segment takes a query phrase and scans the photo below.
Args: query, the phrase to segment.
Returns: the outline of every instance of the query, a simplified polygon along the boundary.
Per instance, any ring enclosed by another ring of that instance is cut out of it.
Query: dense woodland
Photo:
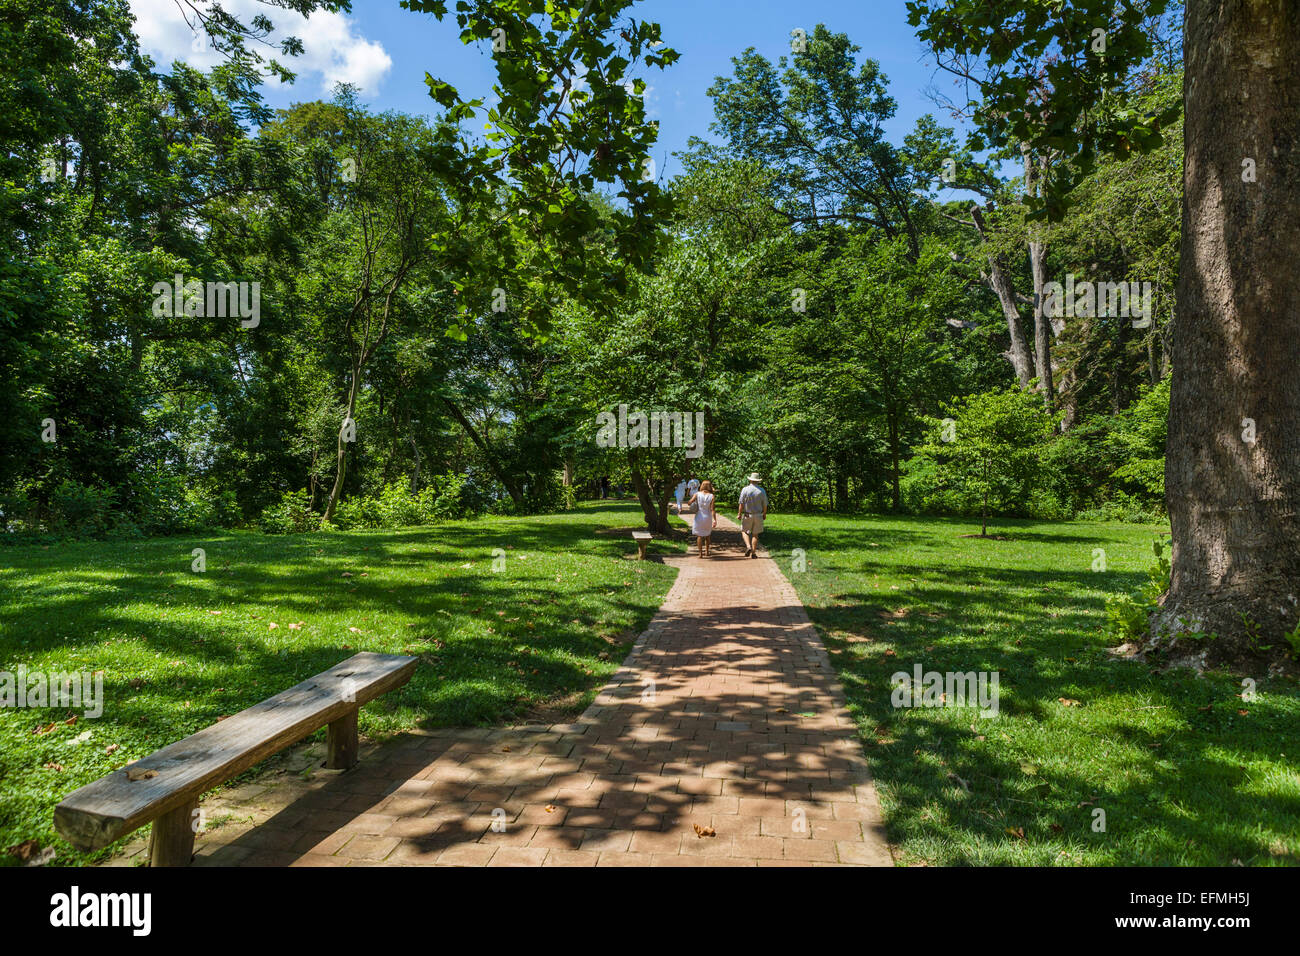
[[[899,144],[881,132],[894,110],[887,78],[853,39],[818,25],[803,52],[773,63],[749,49],[711,89],[718,122],[680,161],[686,172],[659,184],[669,204],[651,252],[635,268],[621,258],[604,223],[625,200],[592,192],[595,219],[581,238],[592,276],[612,279],[598,297],[554,274],[546,237],[511,211],[508,190],[465,189],[439,153],[455,138],[451,118],[369,113],[350,91],[269,114],[235,65],[208,75],[140,57],[122,3],[9,6],[5,55],[44,79],[37,89],[11,86],[6,110],[6,266],[3,286],[0,508],[7,533],[154,533],[262,523],[269,529],[427,520],[485,509],[536,510],[561,507],[603,475],[640,492],[656,518],[673,486],[692,468],[733,496],[745,471],[763,470],[777,508],[967,513],[988,504],[993,514],[1143,516],[1161,508],[1168,329],[1175,316],[1181,150],[1176,128],[1153,153],[1125,163],[1104,161],[1079,184],[1077,205],[1062,224],[1026,223],[1023,179],[999,175],[1018,148],[976,159],[941,122],[928,116]],[[1035,262],[1047,277],[1154,282],[1157,320],[1141,331],[1121,317],[1067,319],[1035,354]],[[688,460],[679,450],[600,448],[594,440],[596,413],[619,405],[705,414],[704,456]],[[260,283],[260,312],[254,328],[231,316],[157,314],[155,284],[183,280]],[[988,484],[953,462],[969,424],[1024,441]],[[1180,63],[1170,41],[1143,66],[1138,93],[1157,108],[1177,101]],[[1010,343],[1029,338],[1029,367],[1017,367]],[[349,418],[356,440],[339,440]]]

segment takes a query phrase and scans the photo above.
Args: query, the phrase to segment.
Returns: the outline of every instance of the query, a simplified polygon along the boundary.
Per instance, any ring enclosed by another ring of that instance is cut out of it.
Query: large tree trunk
[[[1038,230],[1036,226],[1027,223],[1029,237],[1028,245],[1033,291],[1033,316],[1035,336],[1035,370],[1038,381],[1038,390],[1043,393],[1045,406],[1049,412],[1053,409],[1055,399],[1051,356],[1052,337],[1055,330],[1051,327],[1051,319],[1045,312],[1044,288],[1046,284],[1046,243],[1033,237]],[[1025,146],[1022,150],[1025,170],[1025,188],[1032,197],[1040,195],[1040,177],[1045,163]]]
[[[1046,248],[1044,242],[1032,240],[1028,243],[1034,295],[1035,369],[1038,380],[1038,389],[1043,392],[1045,405],[1048,411],[1053,410],[1055,397],[1051,353],[1053,331],[1050,317],[1046,315],[1044,289],[1046,282]]]
[[[1012,285],[1001,265],[993,255],[988,255],[987,260],[990,270],[982,276],[999,300],[1007,323],[1010,340],[1010,349],[1005,355],[1011,363],[1021,388],[1027,388],[1033,375],[1032,363],[1027,341]],[[973,222],[982,239],[987,238],[987,230],[982,210],[977,206],[971,208]]]
[[[1300,216],[1300,10],[1292,0],[1188,0],[1185,39],[1185,156],[1179,310],[1172,341],[1172,392],[1165,476],[1173,539],[1172,587],[1152,621],[1158,643],[1171,649],[1176,660],[1199,657],[1212,665],[1258,663],[1264,655],[1249,632],[1257,625],[1259,643],[1273,646],[1270,656],[1280,661],[1287,650],[1280,633],[1296,624],[1300,574],[1300,392],[1294,377],[1300,365],[1300,270],[1296,265]],[[1243,160],[1257,163],[1257,182],[1242,182]],[[1179,632],[1217,633],[1217,640],[1172,639]],[[1255,422],[1256,441],[1243,440],[1247,417]]]

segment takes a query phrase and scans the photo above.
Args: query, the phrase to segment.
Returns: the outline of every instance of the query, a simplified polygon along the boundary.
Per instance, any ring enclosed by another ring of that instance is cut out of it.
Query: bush
[[[378,495],[353,497],[339,502],[332,523],[340,529],[392,529],[422,525],[471,516],[476,511],[471,502],[471,493],[465,475],[446,474],[431,478],[428,485],[413,497],[406,483],[392,483],[381,489]]]
[[[283,534],[308,532],[319,528],[320,519],[310,507],[310,496],[307,490],[295,492],[286,492],[279,501],[264,510],[259,520],[259,525],[266,534]]]
[[[35,533],[39,531],[39,502],[31,493],[31,486],[25,483],[0,494],[0,533],[7,534]]]
[[[54,488],[50,498],[50,530],[78,536],[96,536],[104,534],[111,525],[115,491],[111,489],[96,489],[70,479],[64,479]]]
[[[171,471],[155,470],[135,474],[131,480],[130,495],[135,507],[135,521],[124,524],[139,524],[139,530],[151,535],[194,533],[233,526],[239,522],[241,515],[235,493],[227,489],[215,491],[193,486],[185,476]]]
[[[1159,598],[1169,590],[1171,570],[1170,561],[1165,552],[1170,542],[1158,539],[1153,542],[1153,552],[1157,562],[1148,570],[1148,582],[1140,588],[1136,595],[1118,595],[1108,599],[1106,603],[1107,632],[1120,642],[1141,642],[1149,632],[1149,617],[1159,606]]]
[[[1115,491],[1110,499],[1079,511],[1075,516],[1078,520],[1099,521],[1119,521],[1133,523],[1155,523],[1167,520],[1167,516],[1158,505],[1121,491]]]

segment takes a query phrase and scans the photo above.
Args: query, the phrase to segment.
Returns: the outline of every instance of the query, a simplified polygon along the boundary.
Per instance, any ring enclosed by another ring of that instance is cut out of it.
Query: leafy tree
[[[1188,632],[1218,633],[1208,652],[1212,662],[1238,665],[1267,656],[1253,635],[1286,633],[1300,620],[1293,584],[1300,575],[1300,446],[1290,438],[1300,427],[1300,396],[1289,384],[1299,348],[1290,304],[1300,292],[1300,277],[1288,259],[1291,251],[1276,237],[1295,234],[1300,222],[1300,201],[1290,186],[1300,171],[1300,155],[1289,132],[1300,122],[1299,79],[1286,67],[1300,51],[1300,25],[1285,0],[1266,0],[1248,7],[1225,0],[1187,0],[1183,97],[1185,159],[1177,319],[1170,344],[1173,371],[1166,477],[1173,541],[1171,586],[1162,608],[1152,617],[1152,645],[1181,658],[1205,659],[1205,647],[1179,637]],[[1063,149],[1071,161],[1046,178],[1040,208],[1053,219],[1062,216],[1069,192],[1103,151],[1119,158],[1159,146],[1160,129],[1172,116],[1137,114],[1123,82],[1153,51],[1140,23],[1165,3],[1121,4],[1092,0],[1057,6],[1022,0],[925,2],[911,2],[908,13],[924,39],[943,49],[987,58],[996,66],[1039,56],[1054,42],[1064,53],[1040,87],[1042,109],[1025,110],[1027,86],[1012,70],[996,84],[980,122],[993,142],[1018,141]],[[1109,39],[1105,58],[1082,55],[1087,34],[1100,27]],[[1259,91],[1245,107],[1241,90]]]
[[[1027,501],[1042,472],[1042,445],[1052,433],[1058,417],[1048,414],[1028,394],[1016,389],[983,392],[960,399],[948,406],[948,420],[931,420],[931,441],[918,450],[918,457],[934,459],[940,475],[963,506],[982,516],[981,537],[987,537],[988,516]]]

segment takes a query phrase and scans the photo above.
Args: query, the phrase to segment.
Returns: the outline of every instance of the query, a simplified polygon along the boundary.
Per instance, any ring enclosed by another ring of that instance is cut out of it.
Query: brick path
[[[735,524],[720,518],[714,558],[668,557],[681,570],[661,609],[633,647],[628,659],[578,721],[564,725],[412,732],[384,745],[362,747],[362,764],[343,774],[316,769],[307,780],[294,771],[320,766],[321,743],[293,752],[287,768],[203,803],[208,828],[197,839],[195,865],[484,865],[497,866],[634,865],[891,865],[874,787],[827,654],[794,591],[771,558],[744,559]],[[147,845],[140,839],[113,863],[130,866]],[[696,827],[713,829],[714,836],[697,836]]]

